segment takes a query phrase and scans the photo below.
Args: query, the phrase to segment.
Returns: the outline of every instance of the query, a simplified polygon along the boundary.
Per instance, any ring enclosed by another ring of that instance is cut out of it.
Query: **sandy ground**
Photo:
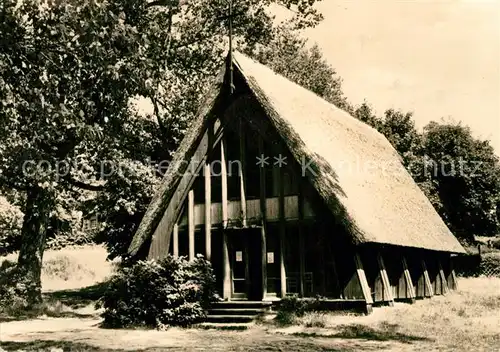
[[[0,323],[0,347],[9,351],[228,351],[423,351],[500,351],[500,278],[469,278],[459,280],[459,290],[446,296],[439,296],[409,304],[398,303],[393,307],[375,308],[373,314],[366,316],[312,313],[298,320],[295,325],[288,327],[279,327],[272,323],[262,323],[244,331],[229,331],[173,328],[166,331],[142,330],[115,330],[99,328],[100,318],[92,303],[87,301],[70,307],[60,303],[59,312],[66,317],[53,318],[44,316],[28,320],[6,321]],[[45,291],[79,288],[102,281],[112,273],[113,265],[105,262],[106,252],[100,247],[70,249],[49,253],[44,257],[47,263],[42,280]]]
[[[281,328],[271,324],[256,325],[245,331],[227,331],[173,328],[166,331],[140,330],[116,330],[99,328],[100,318],[91,305],[74,311],[75,316],[68,318],[53,318],[43,317],[31,320],[7,322],[0,324],[1,347],[7,350],[49,351],[57,347],[67,351],[282,351],[470,351],[498,351],[500,344],[500,300],[487,299],[485,308],[480,310],[470,299],[476,300],[469,293],[461,291],[450,295],[417,302],[412,305],[399,303],[392,307],[376,308],[370,316],[348,316],[315,313],[303,319],[323,321],[325,327],[317,328],[306,327],[300,320],[297,325]],[[463,281],[464,285],[476,286],[481,283],[475,278],[472,282]],[[500,280],[496,279],[491,289],[500,288]]]
[[[8,350],[23,349],[40,350],[61,347],[65,350],[94,350],[98,351],[107,350],[132,351],[142,350],[155,351],[171,350],[186,351],[338,351],[407,351],[414,350],[411,345],[388,341],[372,341],[361,339],[350,339],[322,337],[293,336],[286,333],[272,332],[262,326],[256,326],[244,332],[191,329],[170,329],[166,331],[126,330],[107,330],[98,328],[99,319],[65,318],[49,318],[20,322],[13,322],[2,324],[0,332],[2,339],[2,347]]]
[[[102,281],[112,273],[114,266],[112,262],[106,261],[107,253],[106,249],[102,246],[83,246],[79,247],[71,247],[58,250],[49,250],[45,251],[43,259],[44,265],[41,278],[43,290],[47,292],[58,290],[78,289],[79,288],[89,286]],[[4,257],[0,257],[0,263],[4,260],[16,262],[18,254],[14,253]]]

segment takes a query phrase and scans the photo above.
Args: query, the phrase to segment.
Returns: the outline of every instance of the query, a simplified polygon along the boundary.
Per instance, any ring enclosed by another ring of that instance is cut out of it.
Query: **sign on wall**
[[[241,251],[236,251],[236,262],[242,262],[243,260],[243,252]]]

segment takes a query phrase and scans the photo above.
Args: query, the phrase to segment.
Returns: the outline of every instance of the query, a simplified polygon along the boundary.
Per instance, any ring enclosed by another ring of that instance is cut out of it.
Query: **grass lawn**
[[[313,313],[299,319],[293,326],[281,327],[271,322],[260,323],[245,331],[227,331],[173,328],[166,331],[100,329],[98,325],[100,321],[99,313],[93,309],[92,301],[104,287],[97,284],[112,272],[112,266],[104,262],[105,252],[98,248],[84,248],[52,253],[45,257],[50,264],[50,270],[44,270],[44,285],[50,287],[50,292],[46,292],[47,304],[43,317],[23,317],[13,320],[0,322],[0,347],[9,351],[50,351],[56,348],[65,351],[204,351],[360,351],[498,351],[500,344],[500,278],[468,278],[459,280],[459,290],[447,296],[418,301],[413,305],[398,303],[393,307],[375,308],[373,314],[365,316]],[[91,285],[87,288],[75,290],[79,286]]]

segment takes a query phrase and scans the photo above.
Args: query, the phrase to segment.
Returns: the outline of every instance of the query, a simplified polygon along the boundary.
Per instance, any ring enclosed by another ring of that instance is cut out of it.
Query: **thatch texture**
[[[356,243],[378,243],[448,252],[463,253],[464,249],[449,230],[402,164],[399,155],[382,134],[316,95],[239,53],[234,53],[234,64],[265,111],[270,121],[298,163],[308,167],[306,175],[335,217],[343,222]],[[129,249],[130,254],[135,255],[140,247],[153,233],[176,187],[175,176],[182,172],[174,161],[170,167],[160,188],[149,207]],[[217,97],[212,96],[187,134],[174,159],[180,161],[189,158],[205,128],[209,110]]]
[[[317,190],[334,214],[345,216],[351,224],[351,231],[358,243],[367,242],[422,248],[433,250],[461,253],[465,251],[436,212],[430,202],[418,187],[402,164],[399,155],[384,136],[374,129],[312,93],[241,54],[235,53],[234,57],[237,66],[267,112],[270,119],[298,162],[305,166],[310,160],[315,167],[310,178]]]

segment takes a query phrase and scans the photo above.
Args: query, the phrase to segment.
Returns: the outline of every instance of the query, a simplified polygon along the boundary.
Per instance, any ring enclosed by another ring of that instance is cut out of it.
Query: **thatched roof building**
[[[312,183],[334,214],[341,213],[352,225],[352,235],[358,243],[370,242],[420,248],[441,251],[464,253],[464,249],[450,231],[404,167],[397,152],[381,133],[308,90],[275,73],[270,69],[239,53],[234,54],[234,64],[266,111],[270,120],[298,162],[305,160],[314,162],[310,166],[318,171],[317,175],[310,175]],[[163,183],[150,206],[130,247],[130,253],[135,254],[144,241],[152,235],[180,177],[182,166],[180,162],[190,158],[190,149],[201,135],[210,116],[209,112],[217,96],[211,96],[184,139]],[[222,85],[221,76],[217,84]]]
[[[240,53],[235,53],[233,61],[236,92],[231,96],[228,91],[228,71],[223,70],[179,148],[130,246],[129,253],[134,256],[148,243],[150,257],[159,257],[176,250],[170,238],[179,241],[184,217],[189,231],[189,254],[195,253],[195,245],[190,240],[198,225],[205,225],[205,241],[213,241],[209,235],[218,225],[223,232],[231,227],[231,206],[237,206],[238,219],[244,219],[237,229],[248,228],[252,223],[249,215],[252,204],[245,192],[257,180],[243,177],[251,171],[245,150],[254,150],[253,156],[278,150],[289,157],[290,174],[303,175],[311,196],[291,191],[289,199],[285,202],[281,184],[285,182],[279,171],[273,174],[276,192],[261,190],[267,185],[260,172],[260,215],[254,223],[263,228],[272,227],[272,199],[276,199],[276,219],[288,223],[299,223],[308,216],[303,204],[312,203],[311,221],[322,226],[322,243],[330,237],[335,241],[342,232],[352,248],[371,244],[380,248],[415,250],[419,253],[464,253],[464,249],[450,231],[404,167],[398,154],[385,137],[376,130],[312,93]],[[237,203],[227,200],[227,178],[222,174],[222,198],[214,203],[214,197],[210,193],[210,175],[205,180],[205,202],[187,201],[189,192],[197,187],[195,179],[201,179],[200,171],[218,152],[220,144],[224,153],[240,149],[240,155],[247,160],[247,168],[239,178],[241,193]],[[202,212],[206,209],[222,209],[220,225],[214,220],[215,212]],[[304,285],[306,261],[300,264],[301,284]],[[285,214],[288,206],[299,208],[298,212],[291,211],[289,219]],[[284,282],[290,279],[281,274],[282,295],[286,288]],[[308,243],[308,233],[299,229],[304,242]],[[226,150],[222,144],[225,138],[233,138],[235,143],[228,141]],[[198,215],[205,219],[198,223],[192,218]],[[285,248],[275,251],[284,257]],[[260,248],[264,251],[266,240],[264,235],[264,244]],[[280,233],[287,233],[282,225]],[[336,230],[323,231],[325,227]]]

